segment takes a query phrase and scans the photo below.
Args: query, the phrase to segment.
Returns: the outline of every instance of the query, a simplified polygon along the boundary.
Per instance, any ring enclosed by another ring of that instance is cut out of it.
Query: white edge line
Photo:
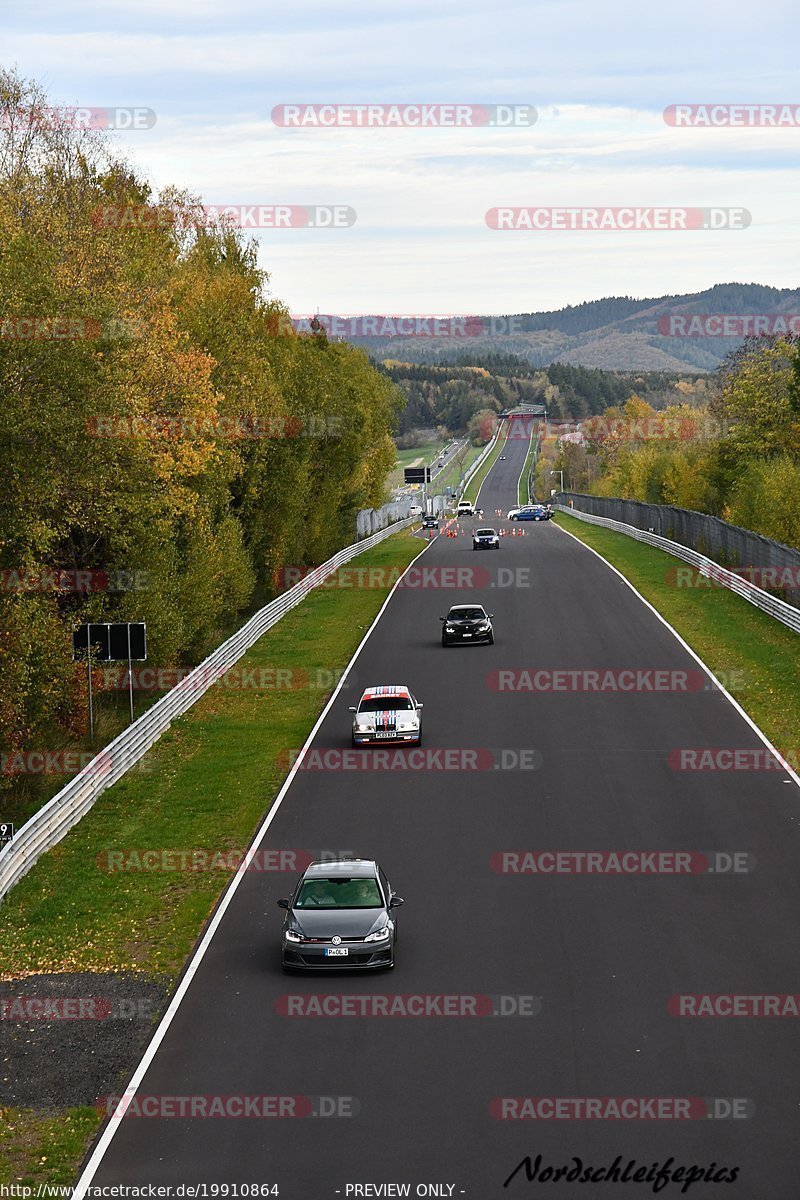
[[[404,577],[417,560],[433,543],[429,540],[408,564],[396,581],[347,665],[335,689],[314,725],[290,770],[261,826],[256,833],[242,862],[219,902],[212,918],[193,956],[187,965],[176,990],[132,1077],[118,1103],[74,1189],[71,1200],[82,1200],[121,1122],[122,1117],[157,1052],[184,997],[251,861],[291,785],[303,758],[324,719],[338,696],[349,673]]]
[[[669,622],[637,589],[624,574],[596,550],[563,526],[556,524],[556,527],[597,557],[625,583],[638,598],[672,634],[679,643],[704,670],[715,684],[715,689],[723,695],[774,755],[798,787],[800,787],[800,776],[789,765],[767,736],[727,689],[719,682],[711,669]]]

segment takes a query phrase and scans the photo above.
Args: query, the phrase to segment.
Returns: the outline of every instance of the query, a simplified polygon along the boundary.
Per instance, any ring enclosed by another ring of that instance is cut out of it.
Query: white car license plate
[[[462,635],[464,638],[468,638],[472,637],[472,634],[470,633],[465,633]]]
[[[378,738],[393,738],[397,736],[396,731],[379,731],[374,735]]]
[[[325,956],[334,957],[341,957],[348,956],[349,952],[349,948],[344,947],[325,948]]]

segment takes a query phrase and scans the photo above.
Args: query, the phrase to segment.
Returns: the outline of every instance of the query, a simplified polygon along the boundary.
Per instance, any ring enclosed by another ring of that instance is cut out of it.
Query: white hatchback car
[[[405,685],[384,685],[366,688],[358,705],[349,707],[354,714],[352,729],[352,741],[354,746],[383,742],[421,743],[421,716],[422,703],[418,702]]]

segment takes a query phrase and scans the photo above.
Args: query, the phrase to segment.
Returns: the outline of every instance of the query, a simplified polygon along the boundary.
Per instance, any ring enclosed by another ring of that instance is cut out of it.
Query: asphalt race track
[[[405,1193],[354,1189],[352,1185],[410,1184],[408,1195],[604,1197],[652,1196],[653,1183],[527,1183],[524,1170],[502,1186],[526,1154],[552,1166],[609,1167],[617,1156],[649,1166],[739,1168],[736,1182],[671,1183],[656,1194],[737,1200],[796,1200],[800,1192],[797,1020],[676,1016],[667,1005],[674,994],[785,994],[797,987],[797,931],[800,924],[800,794],[783,770],[675,770],[681,748],[763,749],[763,742],[723,695],[700,680],[698,665],[664,625],[602,561],[552,524],[526,523],[495,552],[473,553],[465,532],[479,524],[499,524],[493,511],[516,504],[516,484],[528,445],[512,437],[480,493],[485,518],[462,522],[460,537],[439,536],[417,563],[424,586],[398,587],[311,747],[326,769],[299,769],[266,835],[263,848],[344,850],[379,860],[402,897],[396,970],[376,975],[283,976],[279,965],[280,897],[289,894],[297,873],[251,872],[243,879],[139,1089],[139,1096],[228,1096],[349,1097],[328,1105],[359,1110],[352,1116],[289,1119],[124,1117],[92,1181],[99,1184],[276,1184],[285,1200]],[[424,703],[424,756],[417,769],[348,770],[350,705],[366,685],[406,682]],[[522,850],[737,852],[751,856],[747,872],[675,874],[501,873],[495,855]],[[285,997],[320,996],[484,997],[477,1011],[517,1008],[513,1015],[287,1016]],[[689,673],[691,691],[498,691],[498,672],[629,669]],[[641,1119],[545,1119],[497,1119],[502,1098],[695,1098]],[[441,648],[439,617],[452,602],[476,599],[494,613],[495,645]],[[459,588],[447,568],[466,569]]]

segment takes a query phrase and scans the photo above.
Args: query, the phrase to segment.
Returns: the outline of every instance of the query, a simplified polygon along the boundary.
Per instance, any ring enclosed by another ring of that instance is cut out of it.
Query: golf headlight
[[[446,625],[445,627],[445,631],[449,633],[455,632],[455,627],[451,625]]]
[[[365,942],[375,942],[385,940],[390,936],[391,929],[388,924],[380,929],[370,934],[365,938]]]
[[[485,630],[489,628],[489,620],[484,620],[479,623],[478,629]]]
[[[299,943],[303,940],[301,936],[295,931],[288,929],[284,931],[284,936],[287,942]]]

